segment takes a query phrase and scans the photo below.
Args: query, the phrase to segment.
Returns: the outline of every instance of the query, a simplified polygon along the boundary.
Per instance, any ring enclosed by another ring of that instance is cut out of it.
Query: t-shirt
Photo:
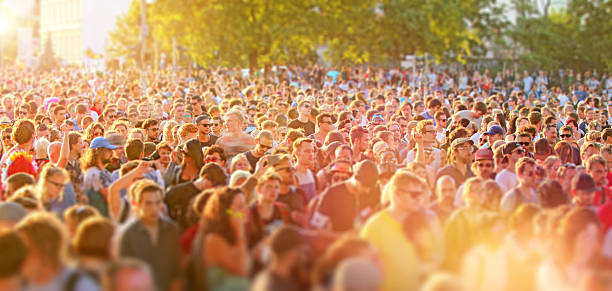
[[[219,137],[215,135],[211,134],[209,134],[209,140],[206,142],[201,142],[200,140],[201,146],[202,147],[208,147],[213,145],[216,144],[217,141]]]
[[[306,170],[308,171],[305,173],[295,172],[295,175],[298,180],[298,188],[302,190],[306,195],[307,200],[309,201],[314,198],[317,193],[316,189],[316,185],[314,176],[310,170]]]
[[[474,176],[473,172],[468,168],[464,175],[460,170],[456,168],[454,164],[451,164],[439,170],[436,176],[436,182],[441,177],[446,175],[450,176],[454,179],[455,183],[457,186],[461,185],[469,178]]]
[[[305,193],[300,189],[298,189],[291,187],[287,193],[279,193],[278,197],[276,201],[284,203],[289,207],[290,211],[303,211],[308,203]]]
[[[254,172],[255,168],[256,170],[256,165],[259,160],[262,157],[255,157],[252,153],[252,151],[249,151],[245,153],[245,155],[247,160],[251,166],[251,172]]]
[[[381,291],[408,290],[418,290],[418,283],[419,273],[420,268],[418,259],[413,245],[404,233],[404,229],[402,224],[391,217],[385,209],[370,218],[361,231],[361,236],[370,242],[377,250],[384,269]]]
[[[90,205],[97,209],[103,216],[108,216],[108,205],[106,201],[106,197],[102,194],[101,190],[110,186],[111,182],[111,173],[105,169],[101,170],[96,167],[91,167],[85,172],[83,185],[85,194],[86,194]]]
[[[482,117],[478,118],[477,119],[472,117],[472,111],[470,110],[463,110],[456,112],[453,116],[453,122],[458,121],[456,120],[464,118],[469,120],[475,124],[476,126],[476,128],[481,128],[481,125]]]
[[[516,174],[505,169],[500,172],[496,175],[495,181],[500,187],[503,193],[507,192],[514,187],[519,184],[519,180]]]
[[[306,122],[302,122],[298,119],[296,119],[291,121],[288,125],[289,128],[299,129],[303,129],[305,134],[305,136],[309,136],[315,132],[315,126],[314,122],[310,121],[310,120]]]
[[[76,291],[95,291],[100,290],[99,286],[92,279],[85,275],[81,275],[76,278],[71,279],[75,271],[67,268],[64,268],[53,279],[45,284],[38,284],[31,282],[26,283],[22,290],[27,291],[48,291],[67,290],[69,284],[68,280],[77,280],[72,283],[72,289]]]
[[[346,181],[331,186],[319,195],[321,195],[310,223],[316,228],[324,228],[327,223],[331,224],[332,231],[345,231],[350,230],[357,226],[373,213],[378,205],[380,200],[380,194],[377,188],[373,191],[369,193],[360,193],[357,195],[349,192]]]

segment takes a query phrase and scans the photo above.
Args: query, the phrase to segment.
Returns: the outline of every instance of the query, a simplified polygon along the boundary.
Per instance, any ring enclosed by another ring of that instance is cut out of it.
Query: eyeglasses
[[[111,119],[114,119],[118,117],[115,115],[108,115],[107,117]]]
[[[467,146],[460,146],[456,148],[459,150],[470,150],[470,151],[474,148],[470,145],[465,145]]]
[[[218,159],[215,157],[207,157],[205,161],[207,163],[213,163],[218,162]]]
[[[521,149],[518,149],[512,152],[513,155],[515,153],[520,154],[525,154],[526,152],[524,149],[520,148]]]
[[[19,111],[19,115],[27,115],[27,112],[25,111]]]
[[[441,122],[445,122],[448,120],[446,119],[440,119],[437,121]]]
[[[560,137],[563,138],[569,138],[573,135],[569,134],[560,134]]]
[[[281,168],[276,168],[277,171],[287,171],[294,172],[296,170],[295,167],[283,167]]]
[[[184,115],[184,118],[191,118],[191,115]]]

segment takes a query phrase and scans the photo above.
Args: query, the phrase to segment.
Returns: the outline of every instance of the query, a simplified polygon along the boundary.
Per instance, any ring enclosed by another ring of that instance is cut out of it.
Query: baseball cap
[[[375,163],[369,160],[365,160],[360,162],[355,165],[355,179],[365,186],[371,188],[375,187],[379,177],[378,169]]]
[[[107,139],[103,137],[95,137],[90,144],[90,149],[104,148],[114,150],[118,148],[118,147],[111,144],[108,139]]]
[[[191,139],[180,145],[180,147],[181,151],[195,161],[196,165],[196,166],[199,170],[204,164],[204,159],[201,144],[198,139]]]
[[[579,190],[587,192],[593,192],[598,190],[598,189],[595,185],[594,179],[588,174],[584,173],[574,177],[571,182],[572,188],[572,190]]]
[[[480,149],[475,152],[475,161],[486,160],[492,160],[494,159],[494,155],[492,151],[489,149]]]
[[[469,138],[466,137],[462,138],[458,138],[453,141],[450,147],[454,149],[461,145],[467,142],[467,143],[471,143],[469,144],[474,145],[474,142]]]
[[[519,148],[522,146],[517,142],[508,142],[510,143],[506,143],[503,148],[503,153],[504,155],[508,155],[512,153],[515,149]]]
[[[493,125],[488,131],[483,134],[485,135],[489,135],[504,134],[503,128],[502,127],[498,125]]]
[[[11,223],[15,223],[19,221],[28,214],[23,206],[17,203],[13,202],[0,202],[0,223],[6,222]]]

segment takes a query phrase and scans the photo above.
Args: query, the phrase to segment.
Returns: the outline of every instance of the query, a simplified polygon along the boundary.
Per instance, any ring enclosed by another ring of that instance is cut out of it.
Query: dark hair
[[[125,152],[127,160],[131,161],[140,159],[142,154],[144,150],[144,144],[141,140],[137,139],[130,139],[132,140],[128,140],[125,146]]]
[[[19,275],[22,266],[27,256],[27,249],[23,241],[15,231],[8,229],[2,229],[0,232],[0,257],[3,257],[0,261],[0,279],[6,278]]]
[[[570,201],[569,196],[563,190],[562,186],[557,180],[547,179],[538,186],[536,190],[537,195],[540,202],[540,206],[545,209],[554,208],[561,205],[568,204]]]
[[[205,235],[206,234],[214,233],[219,235],[225,239],[229,244],[233,245],[236,241],[236,235],[230,222],[230,215],[228,212],[236,196],[243,195],[243,192],[239,188],[223,187],[218,189],[217,189],[213,195],[206,204],[200,223],[200,232]]]

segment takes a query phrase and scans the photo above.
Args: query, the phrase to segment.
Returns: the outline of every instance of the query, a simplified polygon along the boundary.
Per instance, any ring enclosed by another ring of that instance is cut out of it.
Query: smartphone
[[[269,155],[268,161],[271,166],[275,166],[279,164],[280,161],[279,156],[280,155],[271,155],[270,157]]]

